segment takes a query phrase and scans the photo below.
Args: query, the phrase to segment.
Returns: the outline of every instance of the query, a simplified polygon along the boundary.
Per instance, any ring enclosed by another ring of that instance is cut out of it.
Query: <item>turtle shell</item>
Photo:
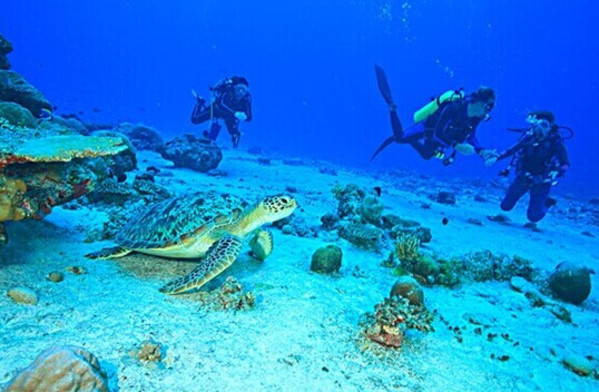
[[[129,221],[116,236],[115,240],[121,246],[132,249],[163,248],[178,244],[185,238],[195,235],[206,235],[211,230],[203,231],[199,230],[207,224],[212,223],[217,217],[230,215],[235,209],[245,208],[247,204],[238,197],[227,194],[208,193],[208,194],[173,197],[160,202],[148,205],[143,211]]]

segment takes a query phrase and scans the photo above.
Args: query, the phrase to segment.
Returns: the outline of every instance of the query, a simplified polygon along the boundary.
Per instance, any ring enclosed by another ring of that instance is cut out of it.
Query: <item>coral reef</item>
[[[33,138],[24,140],[9,150],[3,144],[5,143],[0,143],[0,168],[10,164],[32,162],[68,162],[74,159],[81,158],[89,158],[112,155],[115,155],[127,149],[125,142],[121,138],[105,137],[90,137],[79,135],[54,135],[41,138]]]
[[[384,207],[379,198],[374,195],[366,195],[358,207],[356,212],[360,215],[365,223],[369,223],[380,227],[381,222],[381,218]]]
[[[403,240],[396,243],[396,255],[400,261],[400,265],[396,268],[395,273],[399,275],[409,274],[415,277],[419,282],[431,285],[435,284],[452,287],[465,282],[482,282],[491,280],[498,281],[508,281],[515,276],[519,276],[530,282],[536,277],[530,261],[517,256],[510,257],[506,255],[496,255],[489,251],[472,252],[460,257],[446,259],[433,254],[428,254],[416,251],[413,237],[407,236]]]
[[[109,175],[105,163],[90,158],[103,157],[117,154],[127,148],[121,138],[87,137],[76,134],[65,128],[48,128],[43,130],[39,128],[18,127],[5,123],[0,128],[0,222],[25,219],[40,219],[49,214],[54,206],[60,205],[86,194],[101,180]],[[0,231],[2,243],[6,242],[6,236],[3,229]]]
[[[133,358],[134,356],[138,360],[143,363],[152,362],[159,362],[164,359],[166,350],[161,343],[155,341],[151,339],[142,342],[139,347],[134,348],[130,353]]]
[[[8,124],[19,127],[34,127],[36,124],[36,120],[30,111],[16,103],[12,102],[0,102],[0,126],[6,127]]]
[[[339,236],[345,239],[357,247],[368,250],[378,251],[383,234],[384,234],[382,230],[372,225],[366,224],[343,222],[338,229]]]
[[[590,275],[592,271],[589,268],[569,262],[565,262],[559,264],[551,275],[548,280],[548,285],[553,295],[561,300],[575,304],[580,304],[586,300],[590,294],[591,290],[591,280]]]
[[[342,219],[354,215],[358,214],[358,210],[366,194],[361,188],[354,184],[349,184],[344,187],[337,183],[332,190],[335,197],[338,201],[337,215]]]
[[[375,188],[369,193],[354,184],[343,186],[337,183],[333,188],[332,192],[338,201],[337,213],[327,213],[321,217],[322,228],[329,231],[337,228],[339,236],[347,240],[356,246],[364,249],[378,251],[381,244],[389,238],[394,239],[406,234],[412,235],[418,238],[421,243],[431,242],[432,237],[430,229],[423,227],[417,222],[402,219],[392,214],[383,215],[384,207],[380,199],[380,189]]]
[[[413,235],[408,234],[404,234],[396,240],[395,249],[396,255],[398,259],[402,265],[406,265],[413,262],[419,260],[421,257],[420,250],[420,244],[421,242],[419,238]]]
[[[118,179],[124,177],[126,172],[134,170],[137,168],[137,159],[135,149],[126,135],[115,131],[95,131],[90,135],[102,137],[110,137],[122,139],[127,148],[119,153],[105,158],[105,159],[113,174]]]
[[[446,191],[439,191],[438,193],[431,197],[431,199],[441,204],[451,205],[455,205],[456,203],[456,198],[454,193]]]
[[[6,70],[10,69],[10,63],[7,57],[7,54],[11,53],[13,49],[12,45],[11,44],[6,38],[1,35],[0,36],[0,70]]]
[[[312,259],[310,269],[315,272],[324,274],[328,274],[336,272],[340,269],[342,261],[342,250],[338,246],[334,245],[328,245],[328,246],[317,249],[312,256]]]
[[[405,333],[409,328],[423,332],[429,332],[434,331],[432,324],[434,317],[423,305],[411,305],[407,298],[395,296],[394,298],[385,298],[383,302],[376,305],[374,314],[369,313],[364,316],[360,324],[359,341],[359,346],[363,349],[375,349],[369,342],[373,342],[385,349],[398,349],[402,347]]]
[[[94,355],[83,348],[72,346],[55,346],[41,353],[30,366],[24,369],[5,386],[4,392],[40,391],[51,392],[65,392],[69,391],[90,392],[108,392],[109,390],[105,371],[101,367],[99,361]]]
[[[20,220],[26,218],[28,212],[25,206],[20,203],[23,199],[24,195],[27,190],[27,186],[22,180],[6,178],[0,174],[0,222],[12,220]]]
[[[121,133],[127,136],[133,145],[138,150],[147,150],[154,151],[159,153],[163,151],[165,144],[160,134],[153,128],[140,124],[135,124],[124,122],[115,127],[112,131]]]
[[[166,143],[164,149],[161,153],[162,157],[173,162],[176,167],[182,167],[189,168],[196,171],[203,172],[207,172],[217,168],[223,157],[221,149],[215,144],[208,139],[198,138],[190,134],[188,134],[183,137],[178,137]]]
[[[402,276],[396,280],[392,287],[389,298],[399,297],[408,299],[410,305],[415,305],[420,306],[424,305],[424,293],[422,289],[418,283],[415,279],[409,276]]]
[[[229,276],[220,288],[214,290],[209,292],[200,292],[198,294],[203,305],[202,309],[221,311],[235,310],[233,311],[245,310],[253,308],[255,301],[255,297],[253,293],[248,291],[244,291],[241,283],[231,276]]]
[[[0,70],[0,101],[14,102],[29,110],[33,116],[39,116],[43,109],[49,110],[53,109],[51,103],[46,99],[42,93],[30,84],[18,73],[10,70]]]

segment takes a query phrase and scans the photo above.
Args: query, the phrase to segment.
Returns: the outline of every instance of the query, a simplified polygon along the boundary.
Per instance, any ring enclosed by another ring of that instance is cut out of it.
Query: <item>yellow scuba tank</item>
[[[415,123],[423,121],[431,115],[435,113],[443,102],[450,102],[456,100],[465,98],[465,91],[460,89],[461,90],[449,90],[439,96],[431,101],[423,107],[414,113],[413,118]]]

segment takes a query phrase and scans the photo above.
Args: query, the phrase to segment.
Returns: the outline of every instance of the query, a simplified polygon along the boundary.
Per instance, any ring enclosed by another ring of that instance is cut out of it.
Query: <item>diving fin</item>
[[[400,143],[403,137],[403,128],[400,121],[396,111],[390,111],[390,117],[393,134],[393,138],[394,137],[396,142]]]
[[[387,104],[391,106],[394,105],[391,93],[391,90],[384,71],[379,65],[375,65],[375,70],[377,81],[378,87],[381,93]]]
[[[391,144],[396,141],[395,137],[394,136],[390,136],[390,137],[383,141],[383,142],[373,154],[370,159],[370,161],[374,160],[375,157],[383,150]]]
[[[384,99],[389,106],[390,112],[390,118],[393,134],[393,135],[385,140],[373,154],[370,160],[372,161],[381,151],[394,142],[401,142],[403,135],[403,128],[396,111],[396,106],[393,101],[389,84],[384,71],[379,65],[375,65],[375,70],[378,87]]]

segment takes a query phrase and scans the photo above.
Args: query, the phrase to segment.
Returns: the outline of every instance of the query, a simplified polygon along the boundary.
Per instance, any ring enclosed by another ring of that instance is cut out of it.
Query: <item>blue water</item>
[[[42,91],[61,113],[81,113],[85,120],[101,122],[133,121],[153,126],[167,137],[201,130],[188,121],[194,102],[189,89],[194,88],[207,96],[207,87],[224,76],[239,74],[248,77],[254,100],[254,121],[243,125],[242,147],[261,146],[271,150],[311,157],[323,157],[350,165],[380,168],[409,168],[446,176],[471,175],[492,179],[502,167],[485,168],[477,158],[459,156],[456,165],[445,168],[437,161],[424,162],[407,146],[393,145],[373,164],[368,164],[369,155],[390,132],[387,109],[376,87],[373,65],[378,63],[386,69],[402,120],[409,125],[412,112],[446,89],[461,87],[471,90],[481,85],[493,86],[498,96],[492,120],[479,126],[479,138],[485,146],[503,148],[515,141],[515,135],[505,131],[506,127],[521,126],[528,110],[545,109],[554,111],[558,123],[574,127],[577,136],[568,142],[573,167],[559,189],[591,196],[597,191],[599,171],[595,156],[599,147],[595,117],[599,107],[599,56],[596,49],[598,4],[593,1],[438,0],[400,1],[383,0],[271,1],[143,1],[104,0],[95,2],[78,0],[50,1],[19,0],[2,5],[0,31],[16,48],[9,58],[14,69]]]

